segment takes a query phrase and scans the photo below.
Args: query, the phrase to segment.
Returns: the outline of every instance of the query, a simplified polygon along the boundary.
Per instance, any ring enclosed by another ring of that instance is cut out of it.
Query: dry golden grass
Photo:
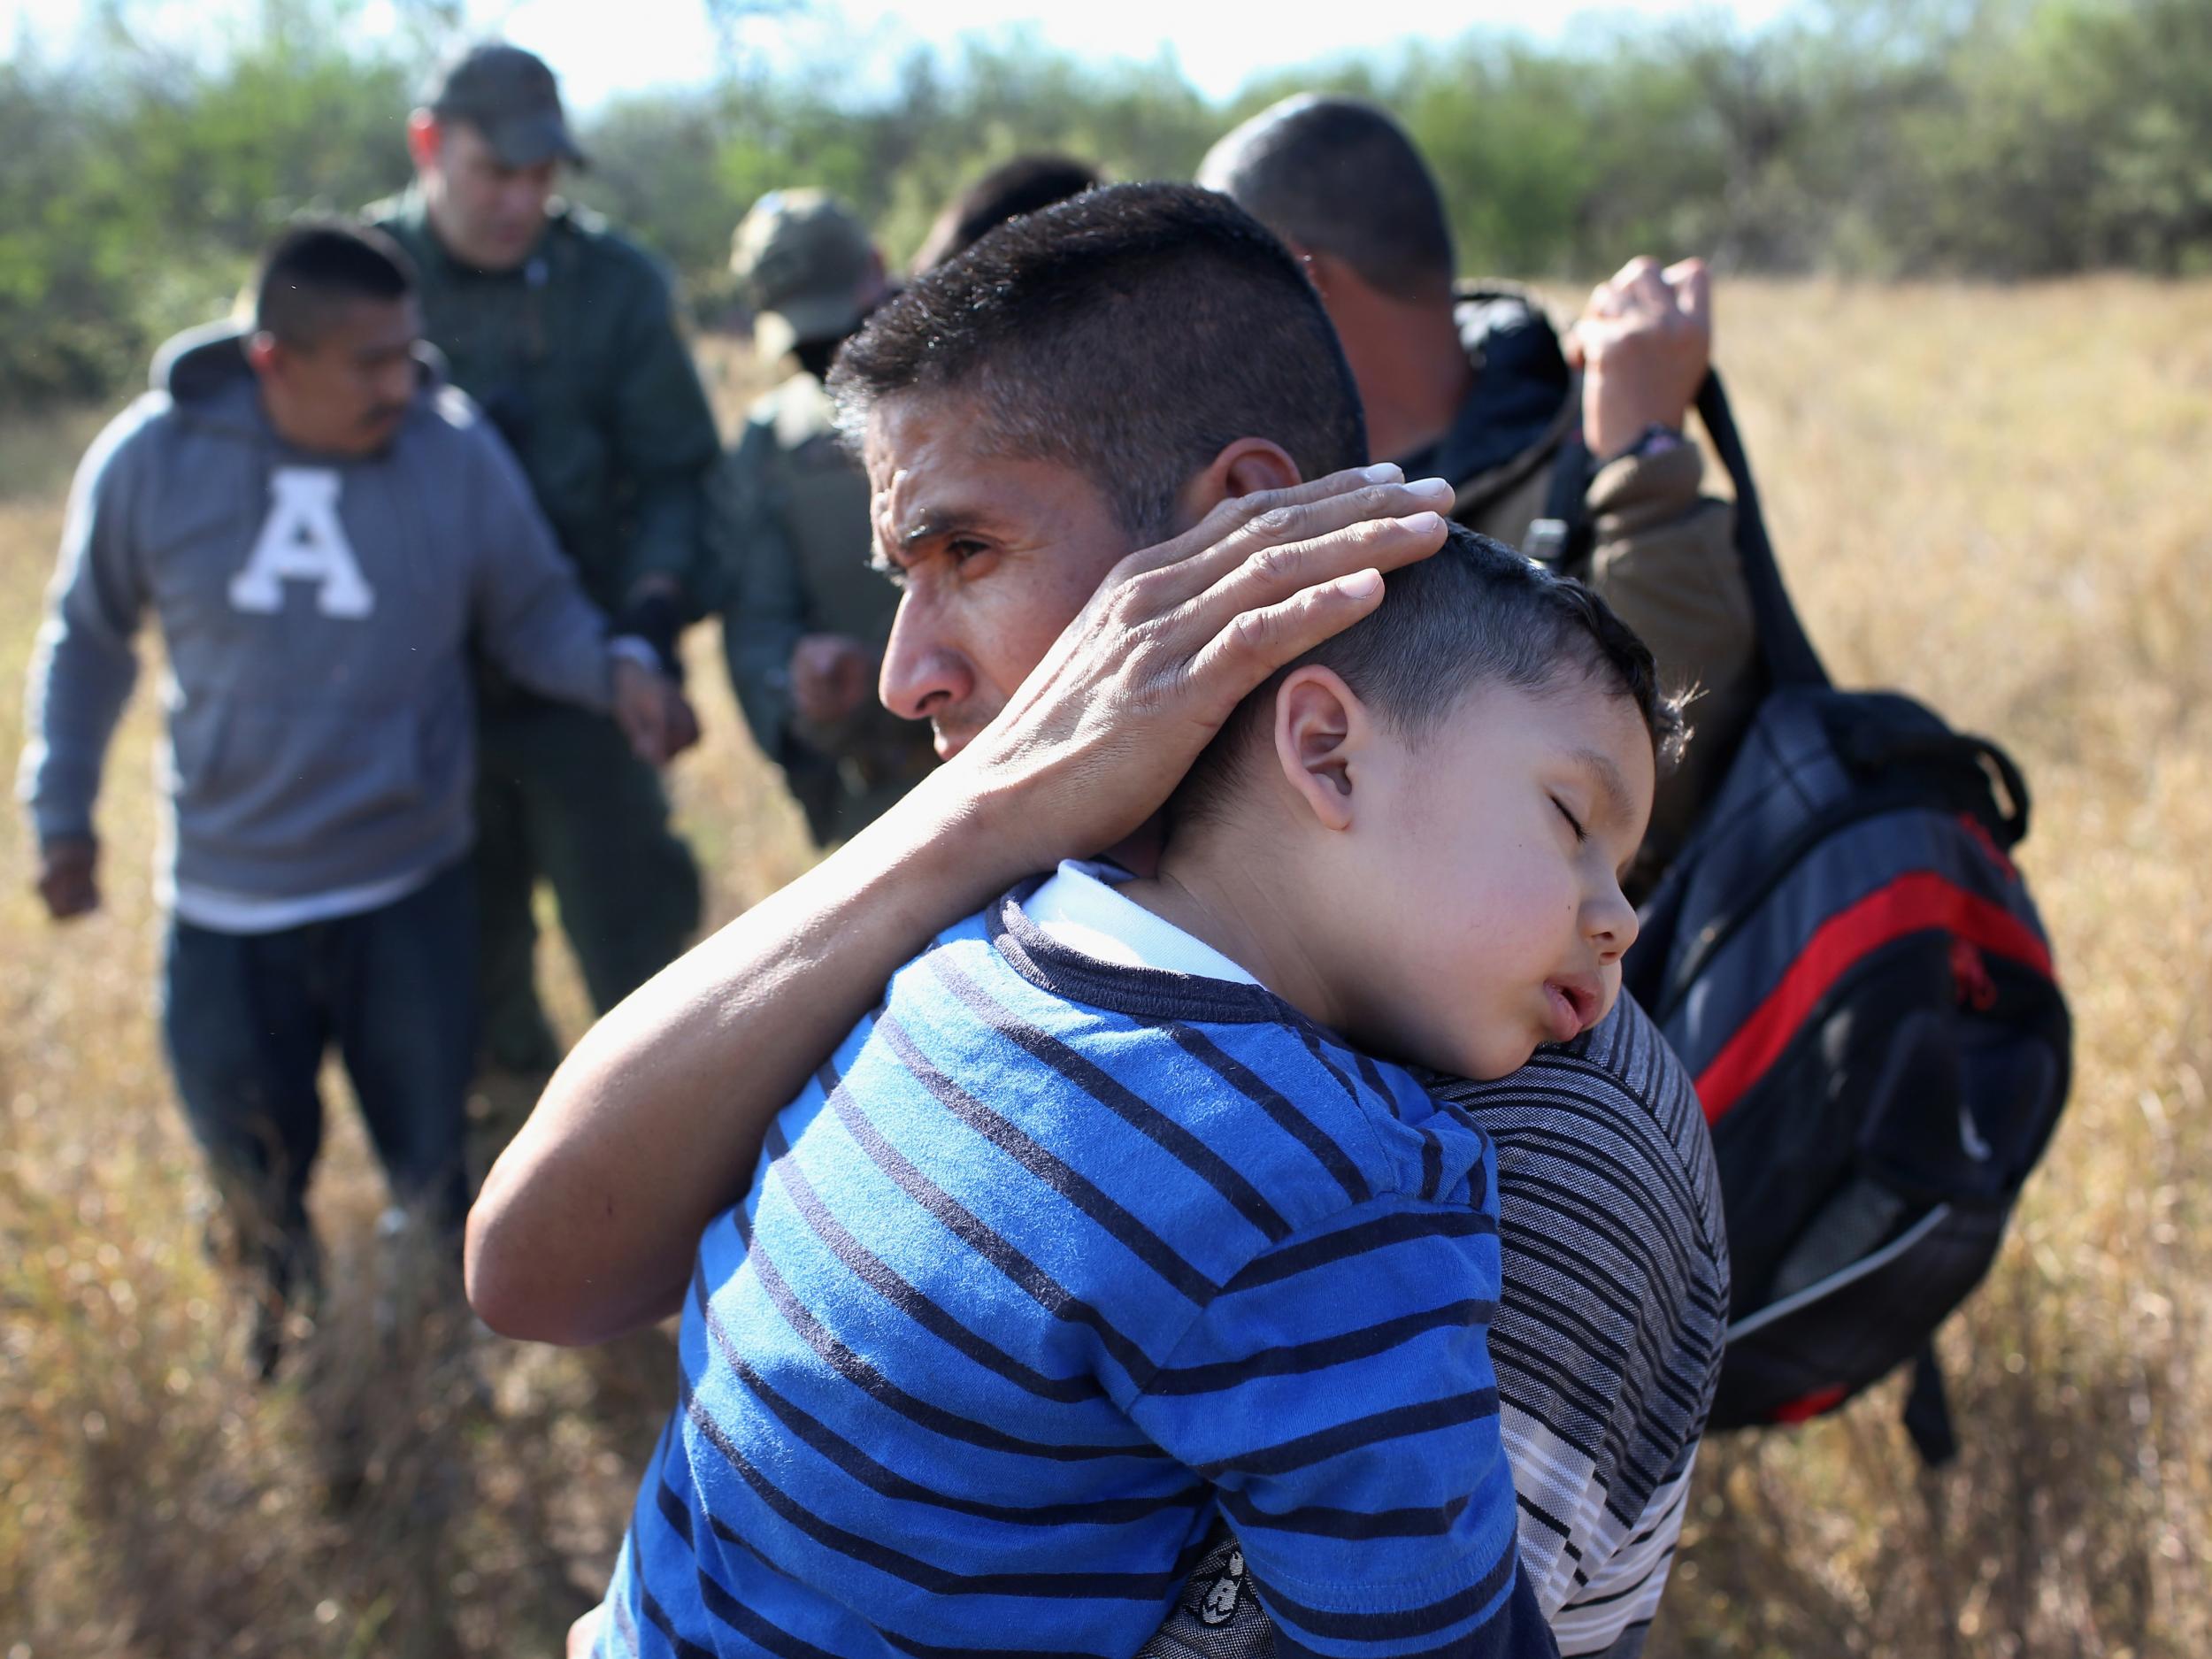
[[[1888,1389],[1813,1429],[1711,1444],[1657,1647],[1669,1655],[2195,1655],[2212,1651],[2212,1030],[2202,987],[2211,961],[2212,536],[2200,509],[2212,417],[2212,288],[2103,280],[2016,291],[1737,283],[1723,292],[1723,354],[1798,602],[1841,676],[1908,688],[2016,749],[2037,789],[2037,826],[2025,851],[2078,1018],[2075,1100],[1992,1279],[1947,1334],[1964,1455],[1939,1477],[1916,1470]],[[362,1139],[342,1107],[315,1197],[339,1287],[313,1351],[271,1391],[243,1381],[225,1286],[201,1250],[207,1195],[154,1046],[150,697],[142,693],[109,768],[105,911],[71,929],[50,929],[24,889],[31,859],[16,818],[0,826],[0,1655],[544,1654],[605,1575],[640,1461],[672,1392],[664,1338],[579,1355],[482,1341],[436,1304],[380,1333],[376,1308],[420,1284],[370,1238],[380,1192]],[[683,817],[726,917],[803,865],[796,817],[745,742],[710,639],[692,641],[709,736],[675,780]],[[0,431],[0,731],[19,731],[20,675],[59,524],[61,483],[93,420]],[[582,1015],[572,973],[549,950],[571,1028]]]

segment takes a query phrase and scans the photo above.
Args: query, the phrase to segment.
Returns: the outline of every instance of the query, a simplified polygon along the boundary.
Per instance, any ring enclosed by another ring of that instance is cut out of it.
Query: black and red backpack
[[[2009,854],[2029,828],[2029,792],[2010,757],[1900,694],[1835,689],[1795,616],[1776,566],[1746,458],[1717,380],[1708,379],[1699,413],[1735,484],[1738,546],[1751,593],[1769,689],[1699,826],[1645,906],[1627,979],[1694,1076],[1718,1158],[1732,1270],[1731,1322],[1711,1427],[1797,1422],[1832,1409],[1908,1361],[1917,1361],[1905,1419],[1924,1457],[1940,1463],[1955,1447],[1932,1344],[1932,1333],[1987,1273],[2021,1186],[2046,1148],[2070,1084],[2070,1022],[2041,921]]]

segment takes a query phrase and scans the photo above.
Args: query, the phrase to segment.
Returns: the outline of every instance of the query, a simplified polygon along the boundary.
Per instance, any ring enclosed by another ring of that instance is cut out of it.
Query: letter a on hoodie
[[[364,619],[374,612],[374,595],[361,572],[336,510],[342,480],[334,469],[281,467],[271,474],[272,506],[246,566],[234,577],[227,590],[232,605],[240,611],[274,614],[284,609],[283,582],[289,578],[318,584],[318,607],[326,617]]]

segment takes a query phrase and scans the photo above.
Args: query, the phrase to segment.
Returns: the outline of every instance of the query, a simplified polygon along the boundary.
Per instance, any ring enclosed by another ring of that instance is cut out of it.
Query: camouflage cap
[[[441,119],[465,119],[480,130],[499,160],[511,167],[533,167],[557,158],[582,167],[588,160],[568,130],[554,73],[533,53],[502,41],[476,43],[443,63],[434,73],[426,94],[424,104]]]
[[[755,204],[733,234],[731,269],[759,317],[755,334],[764,356],[779,356],[798,343],[841,338],[857,326],[865,311],[867,281],[875,263],[875,250],[864,227],[852,212],[824,190],[803,188],[771,192]]]

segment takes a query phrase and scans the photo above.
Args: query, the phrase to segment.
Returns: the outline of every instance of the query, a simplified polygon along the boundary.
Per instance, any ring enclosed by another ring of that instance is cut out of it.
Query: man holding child
[[[1139,832],[1225,723],[1203,773],[1260,790],[1310,849],[1337,847],[1396,779],[1409,816],[1427,789],[1438,835],[1479,833],[1467,769],[1482,773],[1481,809],[1534,815],[1483,830],[1533,863],[1490,890],[1453,893],[1347,863],[1317,886],[1314,860],[1248,854],[1243,878],[1258,901],[1300,890],[1258,930],[1174,853],[1226,799],[1179,801],[1163,864],[1156,833],[1118,855],[1152,879],[1133,901],[1098,872],[1063,875],[1076,913],[1048,954],[1107,955],[1109,979],[1170,989],[1133,1021],[1148,1032],[1203,1025],[1191,980],[1267,1002],[1313,1070],[1291,1092],[1262,1071],[1220,1097],[1253,1126],[1276,1101],[1295,1141],[1327,1113],[1433,1147],[1396,1178],[1432,1204],[1493,1147],[1503,1294],[1475,1259],[1455,1279],[1471,1323],[1445,1339],[1476,1355],[1486,1304],[1497,1415],[1481,1430],[1482,1365],[1463,1364],[1463,1458],[1502,1444],[1518,1490],[1517,1569],[1509,1584],[1473,1537],[1404,1517],[1448,1509],[1489,1539],[1496,1490],[1479,1479],[1381,1512],[1486,1588],[1377,1626],[1268,1580],[1286,1570],[1222,1488],[1286,1647],[1338,1629],[1407,1652],[1498,1624],[1523,1585],[1564,1652],[1634,1652],[1662,1586],[1718,1355],[1726,1271],[1709,1147],[1681,1072],[1632,1003],[1600,1020],[1632,919],[1617,884],[1648,810],[1654,734],[1594,608],[1588,628],[1517,630],[1523,658],[1455,699],[1418,675],[1369,708],[1359,670],[1311,664],[1283,680],[1272,714],[1231,715],[1270,674],[1378,607],[1385,572],[1436,550],[1450,488],[1403,484],[1394,466],[1346,474],[1364,447],[1348,371],[1311,290],[1270,237],[1220,198],[1166,186],[1102,190],[1009,227],[885,309],[855,343],[840,383],[866,419],[879,551],[907,585],[882,677],[887,703],[933,724],[949,764],[847,848],[684,958],[591,1033],[489,1181],[471,1227],[472,1296],[495,1327],[554,1340],[593,1340],[685,1304],[696,1264],[715,1262],[687,1315],[687,1376],[698,1382],[718,1294],[745,1293],[741,1254],[697,1254],[759,1206],[733,1211],[775,1111],[809,1086],[902,963],[1025,877]],[[1485,1084],[1429,1079],[1444,1109],[1422,1119],[1361,1049],[1491,1075],[1558,1039],[1528,1066]],[[1320,1412],[1346,1407],[1322,1350],[1261,1340],[1206,1360],[1270,1367],[1319,1354],[1295,1396]],[[1101,917],[1135,912],[1172,934],[1181,969],[1113,961]],[[1517,696],[1532,706],[1459,732],[1450,764],[1413,760],[1423,720]],[[775,1405],[742,1383],[743,1340],[713,1383],[755,1419]],[[921,1056],[951,1083],[1007,1035]],[[961,971],[1011,962],[987,933],[961,935]],[[1191,941],[1270,987],[1189,970]],[[883,1471],[937,1488],[967,1457],[948,1440],[938,1469]],[[1065,1102],[1117,1134],[1098,1080]],[[800,1582],[787,1534],[744,1534]],[[794,1308],[746,1326],[787,1343],[805,1322]],[[617,1621],[599,1632],[612,1652],[661,1640]],[[1340,1495],[1315,1501],[1356,1534],[1373,1523]],[[764,1175],[764,1195],[808,1167],[804,1146]],[[1208,1460],[1176,1446],[1159,1492]],[[1143,1591],[1155,1615],[1184,1615],[1156,1575]],[[684,1506],[695,1548],[726,1514]],[[1327,1195],[1333,1179],[1317,1153],[1298,1194]],[[886,1299],[876,1313],[907,1340],[915,1314]],[[899,369],[902,327],[935,342]],[[1347,1331],[1367,1329],[1356,1294],[1333,1311]],[[877,1607],[882,1630],[929,1615]],[[1430,849],[1457,870],[1468,848]]]

